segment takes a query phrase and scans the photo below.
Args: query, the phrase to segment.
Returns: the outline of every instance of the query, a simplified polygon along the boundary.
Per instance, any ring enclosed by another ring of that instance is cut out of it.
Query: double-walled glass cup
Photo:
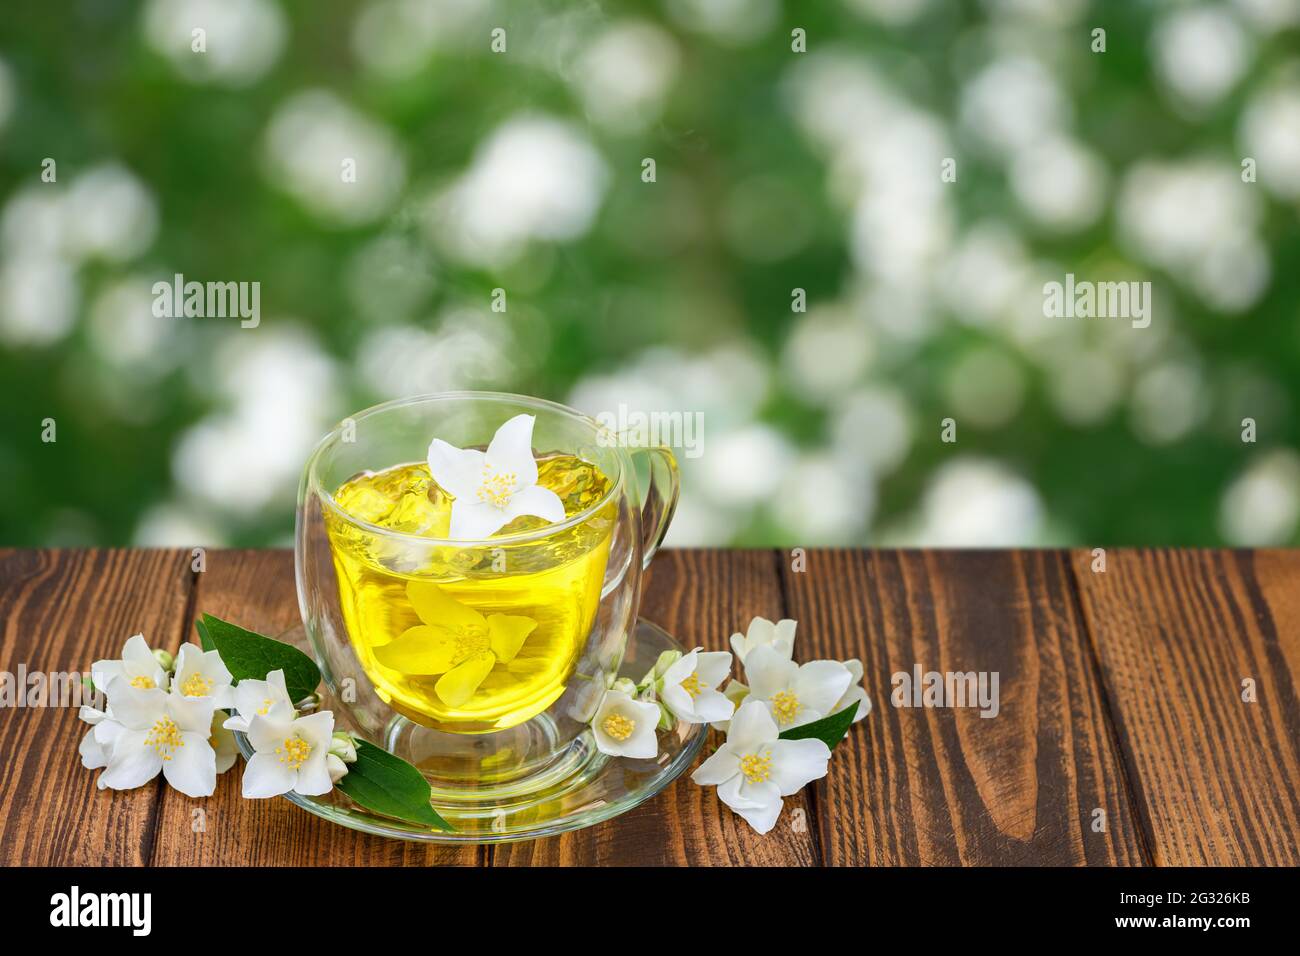
[[[363,736],[419,766],[444,801],[465,793],[543,787],[578,772],[594,755],[587,724],[611,674],[617,672],[636,622],[641,576],[667,530],[679,489],[675,460],[667,448],[632,449],[590,417],[555,403],[508,394],[460,392],[417,397],[379,405],[343,421],[321,441],[306,465],[300,489],[296,539],[297,586],[304,625],[326,682],[349,722]],[[433,437],[460,448],[486,449],[500,424],[520,414],[534,415],[533,446],[541,482],[567,503],[564,521],[523,520],[484,540],[449,540],[439,504],[451,500],[420,468]],[[647,492],[640,500],[634,457],[648,458]]]

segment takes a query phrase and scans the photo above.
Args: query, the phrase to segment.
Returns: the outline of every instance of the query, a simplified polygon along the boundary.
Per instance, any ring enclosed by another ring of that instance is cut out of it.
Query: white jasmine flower
[[[664,671],[660,698],[678,719],[691,723],[706,723],[730,718],[735,709],[733,703],[715,688],[727,677],[731,669],[732,655],[726,652],[703,652],[697,648],[681,657]]]
[[[770,647],[778,652],[787,660],[791,659],[797,621],[789,619],[783,619],[775,624],[763,617],[755,617],[751,621],[746,634],[734,633],[731,637],[731,644],[737,658],[744,664],[749,653],[757,647],[763,646]]]
[[[253,716],[261,716],[276,722],[291,720],[297,714],[288,694],[283,669],[278,669],[267,673],[267,680],[243,679],[233,689],[233,705],[237,712],[225,720],[223,728],[233,731],[249,733],[249,722]]]
[[[814,661],[799,665],[783,657],[781,652],[769,646],[759,646],[749,653],[745,667],[750,689],[749,700],[763,701],[782,730],[809,723],[831,714],[836,704],[848,689],[853,677],[847,667],[840,662],[826,660]]]
[[[352,735],[345,731],[335,731],[332,736],[329,754],[338,758],[342,762],[347,764],[356,762],[357,758],[356,742]]]
[[[738,708],[748,696],[750,691],[748,686],[732,678],[723,691],[723,695],[731,702],[734,708]],[[713,729],[726,733],[729,728],[730,719],[711,722]]]
[[[348,768],[346,762],[332,752],[326,755],[326,768],[332,785],[337,784],[338,781],[348,773]]]
[[[770,832],[783,808],[782,797],[794,794],[808,783],[827,775],[830,749],[822,740],[780,740],[777,726],[766,706],[757,701],[745,701],[732,719],[726,743],[695,770],[691,778],[701,786],[717,785],[719,798],[740,815],[760,834]]]
[[[242,779],[242,793],[245,798],[261,798],[277,796],[292,790],[305,796],[320,795],[328,792],[334,787],[327,760],[332,742],[334,718],[329,710],[291,719],[273,719],[254,713],[249,722],[248,737],[256,752],[249,760]]]
[[[108,693],[110,684],[120,676],[128,686],[144,690],[158,688],[164,691],[168,689],[168,676],[148,646],[142,634],[136,634],[127,640],[123,648],[121,660],[98,660],[92,665],[91,676],[94,686],[102,692]]]
[[[222,661],[217,651],[205,651],[196,644],[185,644],[180,649],[176,662],[176,670],[172,683],[173,690],[186,697],[211,698],[216,708],[226,708],[234,705],[231,673]]]
[[[428,466],[436,483],[453,497],[449,534],[452,539],[473,540],[488,538],[517,517],[529,514],[555,523],[565,518],[563,503],[553,491],[537,485],[538,471],[532,452],[532,438],[535,416],[520,414],[501,425],[485,452],[472,449],[459,449],[435,437],[428,449]]]
[[[222,723],[224,716],[221,712],[214,712],[210,729],[209,744],[213,747],[215,755],[215,772],[219,775],[230,769],[236,761],[238,754],[238,748],[236,740],[232,731],[225,728]]]
[[[132,789],[152,780],[161,771],[170,785],[189,797],[211,796],[215,788],[215,751],[209,742],[214,712],[212,699],[169,694],[156,687],[147,689],[130,689],[112,696],[112,717],[99,722],[94,729],[95,739],[108,755],[107,764],[97,783],[101,788]]]
[[[92,725],[82,740],[78,750],[85,769],[99,769],[107,766],[112,753],[112,744],[121,729],[121,725],[112,719],[109,710],[99,711],[87,706],[82,706],[79,716]]]
[[[637,758],[654,758],[658,753],[656,727],[660,719],[660,709],[657,703],[634,700],[624,692],[610,690],[605,696],[592,721],[593,733],[598,749],[607,755]]]
[[[838,713],[855,703],[859,705],[853,719],[854,723],[863,720],[871,711],[873,703],[862,684],[864,671],[861,661],[857,659],[851,659],[844,662],[844,666],[850,672],[851,683],[847,691],[831,709],[830,714]]]

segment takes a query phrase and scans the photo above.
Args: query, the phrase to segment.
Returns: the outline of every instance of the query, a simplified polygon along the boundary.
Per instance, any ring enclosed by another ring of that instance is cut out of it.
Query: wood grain
[[[1300,708],[1297,675],[1300,671],[1300,557],[1295,552],[1258,554],[1195,550],[1137,551],[1109,550],[1104,573],[1091,571],[1092,552],[1075,552],[1073,563],[1107,692],[1114,708],[1123,756],[1129,767],[1157,865],[1295,865],[1300,863]],[[1245,680],[1254,681],[1256,702],[1242,700]]]
[[[806,571],[785,571],[790,614],[799,621],[796,660],[861,658],[874,711],[844,741],[816,795],[826,863],[834,865],[1141,864],[1138,831],[1108,728],[1067,569],[1057,552],[902,552],[816,551],[807,554]],[[984,718],[977,707],[949,709],[892,706],[893,673],[920,671],[999,673],[999,711]],[[1095,808],[1106,811],[1106,829],[1097,833],[1092,827]]]
[[[1105,574],[1090,571],[1091,552],[877,552],[813,550],[800,573],[785,553],[769,551],[667,551],[655,562],[642,611],[691,646],[719,649],[755,615],[799,619],[798,659],[859,657],[876,707],[837,752],[828,777],[790,800],[775,831],[760,838],[706,790],[683,778],[641,808],[593,828],[533,843],[461,850],[380,840],[326,823],[282,800],[245,801],[238,794],[239,769],[224,775],[213,798],[195,802],[156,783],[128,792],[99,791],[76,751],[84,730],[73,707],[0,708],[0,864],[504,865],[1221,864],[1300,864],[1300,551],[1110,551]],[[133,632],[171,650],[192,637],[192,617],[204,610],[274,634],[298,622],[290,552],[210,551],[204,572],[192,572],[189,551],[0,551],[0,670],[65,673],[117,654]],[[984,720],[973,710],[891,707],[890,675],[919,663],[925,671],[998,671],[1000,715]],[[1095,807],[1107,811],[1104,832],[1090,827]],[[1241,699],[1245,679],[1254,681],[1255,702]]]
[[[388,840],[351,831],[317,817],[283,799],[247,800],[239,795],[243,760],[219,779],[216,791],[211,798],[194,800],[169,789],[164,792],[159,809],[151,863],[165,865],[282,865],[313,866],[377,865],[480,865],[485,855],[478,847],[447,847]],[[207,556],[206,570],[198,574],[193,617],[207,612],[269,635],[279,634],[300,621],[295,586],[291,551],[210,551]]]
[[[29,551],[0,550],[0,669],[15,675],[23,665],[28,673],[88,673],[94,660],[120,657],[123,644],[131,635],[142,632],[153,647],[173,643],[180,632],[191,579],[184,552],[151,550]],[[138,865],[149,861],[161,783],[156,781],[134,791],[97,790],[97,773],[83,769],[77,748],[88,727],[77,719],[77,705],[0,709],[0,865]]]
[[[715,788],[701,788],[689,780],[689,771],[660,795],[628,813],[594,827],[552,838],[494,848],[492,865],[812,865],[820,862],[810,790],[788,799],[781,819],[770,833],[761,837],[717,799]],[[676,550],[659,553],[642,600],[642,615],[664,627],[686,646],[726,651],[730,634],[756,616],[778,619],[784,612],[779,572],[773,551]],[[713,745],[721,739],[714,732]]]

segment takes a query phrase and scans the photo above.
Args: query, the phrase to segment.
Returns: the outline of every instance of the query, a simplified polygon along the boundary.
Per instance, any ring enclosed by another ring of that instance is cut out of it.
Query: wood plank
[[[1192,550],[1111,550],[1104,574],[1090,571],[1091,552],[1075,552],[1073,564],[1108,694],[1113,704],[1123,756],[1130,768],[1155,862],[1161,865],[1300,865],[1300,707],[1297,690],[1300,670],[1300,605],[1295,597],[1300,580],[1300,554]],[[1242,701],[1244,679],[1254,680],[1257,702]]]
[[[689,780],[689,772],[657,797],[619,817],[597,826],[548,839],[493,848],[492,865],[813,865],[820,861],[810,788],[787,800],[783,815],[769,835],[759,836],[717,798],[715,788],[701,788]],[[784,612],[779,575],[772,551],[666,550],[657,557],[642,602],[642,615],[676,635],[687,647],[702,646],[710,650],[727,650],[730,633],[743,629],[754,615],[779,619]],[[713,744],[722,739],[713,732]]]
[[[0,668],[14,674],[23,665],[29,673],[88,673],[94,660],[118,657],[127,638],[142,632],[152,646],[173,646],[179,634],[192,581],[186,552],[153,550],[0,551]],[[139,865],[148,860],[161,784],[160,780],[131,791],[98,790],[95,781],[100,772],[83,769],[77,748],[88,726],[78,721],[76,704],[0,710],[0,859],[0,865]]]
[[[242,760],[219,779],[216,792],[208,799],[194,800],[168,789],[162,796],[151,863],[167,865],[282,865],[315,866],[376,865],[478,865],[485,856],[480,848],[426,845],[367,836],[321,819],[283,799],[247,800],[240,795],[240,779],[244,765]],[[300,621],[291,551],[213,551],[208,552],[205,571],[198,575],[194,616],[208,612],[269,635],[281,633]]]
[[[797,620],[796,660],[861,658],[874,710],[836,751],[828,778],[817,787],[817,803],[824,857],[829,865],[1134,865],[1143,863],[1138,829],[1112,742],[1064,558],[1056,552],[909,552],[808,551],[803,573],[783,562],[789,614]],[[999,709],[995,717],[981,717],[978,708],[895,707],[891,703],[893,673],[920,671],[999,673]],[[1106,810],[1106,831],[1092,830],[1094,808]]]

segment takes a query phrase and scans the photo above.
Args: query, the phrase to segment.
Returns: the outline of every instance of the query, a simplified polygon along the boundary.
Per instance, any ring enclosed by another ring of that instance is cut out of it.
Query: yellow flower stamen
[[[172,761],[174,752],[184,745],[179,728],[170,716],[164,716],[155,722],[144,742],[145,747],[152,747],[159,756],[165,761]]]
[[[780,691],[771,698],[771,702],[774,714],[779,724],[784,725],[789,725],[795,720],[801,707],[798,697],[793,692],[785,691]]]
[[[276,753],[280,755],[280,762],[286,764],[290,770],[298,771],[309,757],[313,749],[309,743],[298,736],[284,739],[282,747],[276,749]]]
[[[130,686],[139,689],[152,689],[156,687],[154,680],[150,677],[146,675],[139,675],[130,679]]]
[[[680,683],[681,688],[692,698],[697,697],[704,688],[696,674],[693,673]]]
[[[516,489],[518,482],[516,472],[498,472],[490,467],[484,467],[481,482],[476,494],[478,499],[491,504],[498,508],[505,508]]]
[[[623,741],[629,738],[635,729],[635,723],[618,713],[610,713],[602,723],[602,728],[607,735],[616,740]]]
[[[195,672],[184,681],[181,687],[182,695],[191,697],[209,696],[214,682],[206,677],[201,673]]]
[[[770,779],[772,759],[769,753],[744,755],[741,759],[740,764],[741,773],[752,783],[763,783]]]
[[[268,713],[274,701],[270,698],[264,698],[262,705],[257,711],[257,715],[266,716]]]

